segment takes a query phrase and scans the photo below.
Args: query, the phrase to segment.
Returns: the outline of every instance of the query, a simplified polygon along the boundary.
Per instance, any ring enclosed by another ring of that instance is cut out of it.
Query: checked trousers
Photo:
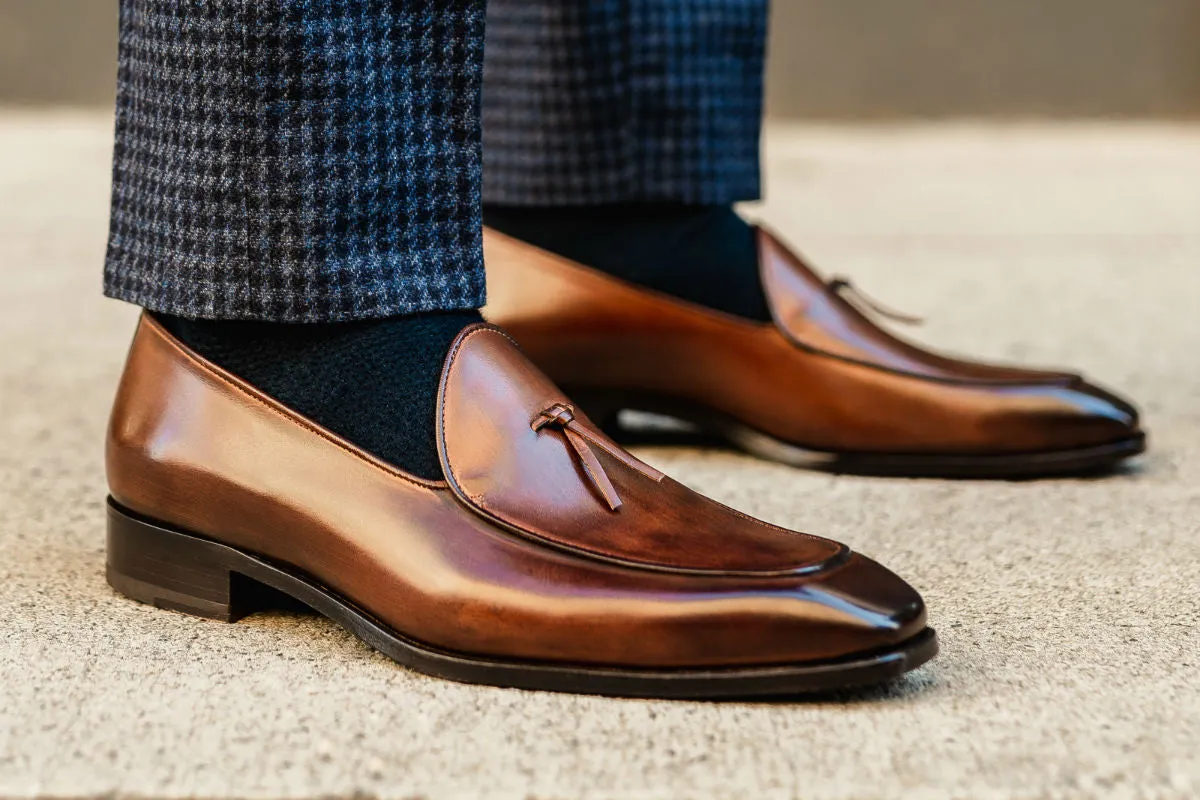
[[[725,204],[757,198],[767,0],[224,0],[120,0],[119,70],[110,233],[104,275],[105,294],[160,312],[193,318],[328,322],[477,307],[485,300],[481,221],[482,202],[535,207],[640,202]]]

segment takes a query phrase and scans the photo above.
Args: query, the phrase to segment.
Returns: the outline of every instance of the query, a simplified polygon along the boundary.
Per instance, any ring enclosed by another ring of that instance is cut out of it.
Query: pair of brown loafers
[[[443,480],[423,480],[379,461],[196,355],[148,317],[140,323],[120,386],[109,434],[109,581],[124,594],[158,606],[230,622],[263,606],[278,591],[304,602],[403,664],[446,678],[494,685],[627,696],[738,697],[786,695],[889,680],[927,661],[938,649],[921,597],[901,578],[842,544],[765,524],[695,493],[625,451],[612,436],[617,411],[640,409],[672,414],[717,431],[748,451],[790,463],[836,470],[897,474],[1022,476],[1104,468],[1143,449],[1144,439],[1131,406],[1073,376],[985,366],[936,356],[892,338],[764,233],[763,273],[776,323],[748,323],[634,287],[489,232],[490,318],[509,331],[483,324],[463,330],[444,363],[436,429]]]

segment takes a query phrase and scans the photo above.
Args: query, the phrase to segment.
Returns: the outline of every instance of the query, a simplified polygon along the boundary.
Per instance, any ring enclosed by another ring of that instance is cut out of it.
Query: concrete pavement
[[[1122,477],[1022,484],[854,479],[801,473],[728,453],[648,449],[643,457],[702,491],[755,515],[850,542],[906,576],[925,593],[944,642],[943,657],[903,682],[865,696],[786,704],[661,703],[536,694],[456,685],[406,672],[320,618],[272,613],[225,626],[139,606],[114,595],[104,582],[102,430],[135,312],[98,296],[106,222],[109,120],[102,116],[42,116],[0,115],[0,451],[0,796],[543,798],[1189,797],[1200,793],[1200,128],[1161,126],[834,128],[772,129],[768,204],[757,210],[829,271],[852,276],[870,294],[931,319],[920,339],[972,354],[1081,368],[1144,404],[1154,453]]]

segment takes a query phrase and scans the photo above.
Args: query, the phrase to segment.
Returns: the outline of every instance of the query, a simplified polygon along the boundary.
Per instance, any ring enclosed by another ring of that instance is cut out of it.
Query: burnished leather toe
[[[1018,456],[1022,454],[1066,452],[1128,441],[1141,435],[1138,413],[1131,405],[1078,377],[1069,383],[1060,385],[1044,383],[1011,383],[1002,387],[983,387],[967,384],[943,391],[912,412],[915,419],[924,411],[931,425],[940,417],[943,426],[927,435],[936,452],[970,454],[986,446],[992,453]],[[919,453],[919,442],[907,445]]]
[[[822,630],[818,637],[828,650],[827,657],[838,658],[888,647],[912,639],[926,628],[926,610],[924,601],[914,588],[885,567],[862,555],[853,553],[842,567],[799,589],[796,598],[813,605],[796,618],[807,620],[804,627],[794,629],[791,635],[798,640],[813,636],[811,620],[815,617],[822,620]]]
[[[1050,389],[1033,387],[1029,394],[1045,398],[1040,407],[1022,420],[1022,424],[1037,429],[1040,447],[1047,450],[1092,447],[1124,441],[1140,434],[1140,419],[1137,410],[1128,402],[1099,387],[1081,380],[1072,385]]]
[[[1110,421],[1113,426],[1119,427],[1121,433],[1128,435],[1141,431],[1141,411],[1132,401],[1099,385],[1081,379],[1078,390],[1094,399],[1094,414]]]
[[[906,581],[865,556],[846,550],[839,560],[810,575],[784,580],[725,576],[709,583],[705,591],[677,604],[663,595],[642,600],[651,607],[660,602],[660,615],[654,623],[633,608],[614,604],[602,625],[592,624],[591,655],[607,654],[607,659],[647,665],[670,665],[675,668],[830,663],[889,650],[914,640],[928,628],[924,600]]]

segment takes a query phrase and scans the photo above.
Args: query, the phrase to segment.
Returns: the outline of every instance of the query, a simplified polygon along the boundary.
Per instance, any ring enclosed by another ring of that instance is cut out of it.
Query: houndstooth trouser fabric
[[[481,235],[484,0],[120,0],[121,31],[111,223],[104,292],[154,311],[195,318],[328,322],[482,306],[485,292]],[[530,205],[576,204],[644,200],[726,203],[757,196],[764,0],[492,0],[487,109],[488,201]]]
[[[725,205],[758,198],[760,191],[759,147],[762,115],[763,76],[768,0],[489,0],[484,107],[485,202],[522,206],[572,205],[656,201]]]

